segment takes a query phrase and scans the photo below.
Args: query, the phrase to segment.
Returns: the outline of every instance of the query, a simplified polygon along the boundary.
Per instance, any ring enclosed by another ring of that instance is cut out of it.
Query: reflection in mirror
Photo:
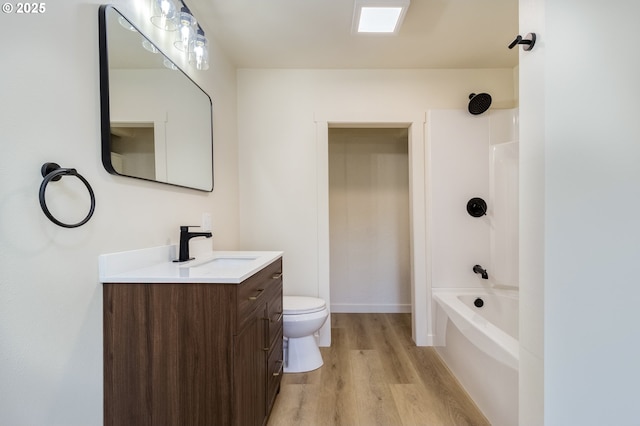
[[[197,85],[116,9],[111,6],[101,6],[99,15],[102,146],[102,162],[109,173],[208,191],[213,190],[212,135],[212,105],[209,96]]]

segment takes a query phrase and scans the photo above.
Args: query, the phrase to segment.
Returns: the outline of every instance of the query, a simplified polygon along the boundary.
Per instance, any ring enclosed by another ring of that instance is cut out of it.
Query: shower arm
[[[532,50],[535,44],[536,40],[536,33],[528,33],[524,38],[518,34],[516,37],[508,46],[509,49],[513,49],[518,44],[524,45],[523,48],[524,51],[528,51]]]

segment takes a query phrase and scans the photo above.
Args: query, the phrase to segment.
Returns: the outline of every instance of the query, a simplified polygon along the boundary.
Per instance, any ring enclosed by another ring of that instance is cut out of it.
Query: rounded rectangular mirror
[[[103,165],[109,173],[206,191],[213,191],[212,103],[210,97],[184,72],[165,55],[123,15],[112,6],[104,5],[99,8],[99,27],[102,157]]]

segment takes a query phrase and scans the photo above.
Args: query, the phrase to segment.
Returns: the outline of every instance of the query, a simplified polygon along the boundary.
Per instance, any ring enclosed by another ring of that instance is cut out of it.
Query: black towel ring
[[[39,200],[42,209],[47,218],[57,225],[67,228],[74,228],[84,225],[93,215],[95,208],[95,196],[93,190],[88,181],[73,168],[61,168],[57,163],[47,162],[41,168],[41,173],[44,179],[40,186],[39,193]],[[76,177],[84,183],[89,193],[91,201],[90,211],[86,217],[81,221],[75,224],[66,224],[56,219],[51,213],[46,205],[45,196],[46,187],[50,181],[59,181],[64,175],[71,175]]]

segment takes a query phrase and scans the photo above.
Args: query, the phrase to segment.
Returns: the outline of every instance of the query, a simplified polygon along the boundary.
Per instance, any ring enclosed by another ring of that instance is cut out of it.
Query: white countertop
[[[99,275],[101,283],[221,283],[238,284],[265,267],[282,256],[284,252],[276,251],[215,251],[197,256],[194,260],[176,264],[172,260],[176,258],[176,245],[99,255]]]

